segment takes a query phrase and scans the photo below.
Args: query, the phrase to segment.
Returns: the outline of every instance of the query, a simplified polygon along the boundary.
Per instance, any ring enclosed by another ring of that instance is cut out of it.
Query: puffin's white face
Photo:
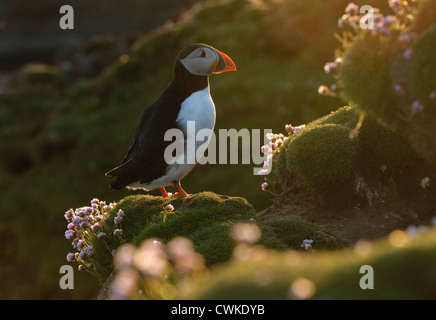
[[[179,60],[189,72],[195,75],[207,76],[214,72],[219,61],[219,54],[214,50],[210,48],[206,47],[199,47],[191,52],[189,55],[182,59]]]

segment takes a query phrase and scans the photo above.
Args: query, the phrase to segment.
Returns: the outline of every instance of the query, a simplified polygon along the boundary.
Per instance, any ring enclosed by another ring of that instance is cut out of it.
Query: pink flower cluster
[[[149,298],[154,299],[162,299],[163,291],[159,289],[158,283],[163,284],[167,283],[169,286],[168,280],[178,278],[188,281],[192,277],[202,273],[205,269],[205,262],[203,257],[199,253],[195,252],[193,243],[189,239],[179,236],[174,238],[166,244],[157,239],[146,239],[138,248],[131,244],[124,244],[117,249],[114,256],[114,266],[116,271],[116,275],[112,285],[110,294],[108,298],[112,300]],[[177,292],[177,288],[171,285],[172,291],[166,293],[165,298],[172,298]]]
[[[107,203],[94,198],[91,202],[91,206],[84,206],[75,210],[69,209],[64,216],[68,223],[65,233],[65,238],[70,241],[72,246],[76,251],[75,253],[67,253],[67,261],[71,262],[76,261],[79,263],[79,270],[90,269],[93,267],[90,259],[93,255],[93,249],[92,242],[94,237],[103,238],[107,234],[101,231],[101,225],[107,218],[109,214],[115,207],[116,203],[105,204]]]
[[[285,129],[288,134],[288,137],[281,133],[277,134],[269,133],[265,136],[269,140],[268,144],[262,146],[260,151],[266,155],[266,159],[264,163],[263,169],[259,170],[258,174],[265,177],[271,172],[272,166],[273,161],[277,159],[277,154],[279,153],[281,148],[292,133],[293,134],[299,132],[305,125],[295,127],[290,124],[285,125]],[[262,191],[269,191],[269,183],[265,182],[261,184]]]

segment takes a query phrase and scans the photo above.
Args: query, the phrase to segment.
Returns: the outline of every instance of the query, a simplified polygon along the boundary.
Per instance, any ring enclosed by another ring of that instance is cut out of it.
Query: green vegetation
[[[254,208],[244,199],[237,197],[220,196],[210,192],[201,192],[189,199],[175,198],[165,198],[146,195],[129,196],[120,201],[109,214],[96,232],[89,228],[85,229],[90,238],[84,237],[85,243],[82,247],[93,246],[93,255],[82,265],[96,275],[102,284],[113,271],[113,251],[123,244],[132,243],[139,247],[146,240],[152,238],[168,243],[173,238],[180,236],[190,239],[194,245],[194,249],[203,256],[207,267],[228,261],[231,257],[235,242],[231,236],[231,231],[237,223],[247,223],[259,226],[262,235],[258,243],[268,248],[279,249],[300,249],[303,239],[311,239],[315,241],[313,247],[317,249],[336,249],[348,245],[348,241],[339,237],[330,231],[319,227],[298,217],[285,217],[264,221],[259,220],[256,216]],[[114,222],[120,209],[123,213],[121,223]],[[164,217],[165,208],[171,204],[175,210],[167,210]],[[116,229],[122,229],[121,235],[113,234]],[[96,236],[101,231],[105,232],[105,236],[101,238]],[[92,267],[88,268],[86,263],[91,263]]]
[[[114,218],[118,210],[124,210],[124,219],[120,226],[123,231],[121,237],[109,234],[103,239],[95,239],[94,245],[95,249],[95,260],[94,264],[97,270],[98,278],[103,282],[113,270],[111,252],[123,243],[130,242],[139,245],[147,238],[156,238],[166,242],[177,236],[183,236],[192,240],[196,250],[204,256],[208,265],[210,265],[227,260],[231,255],[233,243],[230,237],[229,231],[234,223],[248,221],[255,218],[255,212],[252,206],[243,199],[236,197],[219,196],[209,192],[202,192],[189,199],[156,197],[152,196],[129,196],[120,201],[112,212],[109,218],[102,227],[111,230],[115,230]],[[167,214],[165,221],[162,213],[168,204],[173,204],[175,210]]]
[[[417,153],[429,163],[435,163],[436,147],[435,139],[428,129],[434,121],[436,115],[434,104],[436,97],[436,85],[435,81],[436,67],[433,57],[433,49],[436,43],[436,2],[429,0],[424,0],[416,2],[398,2],[392,5],[391,11],[377,13],[374,18],[376,28],[364,30],[355,25],[349,30],[344,30],[341,49],[335,54],[344,61],[336,70],[337,85],[341,88],[340,96],[346,101],[355,105],[359,109],[381,121],[390,128],[403,132]],[[360,16],[353,13],[344,16],[341,20],[344,25],[353,25],[353,19],[360,19]]]
[[[132,191],[111,192],[104,174],[122,160],[140,115],[145,107],[156,99],[171,79],[173,60],[180,48],[192,42],[205,42],[229,54],[239,69],[235,73],[211,77],[211,90],[217,109],[217,129],[269,128],[276,132],[283,131],[285,123],[308,124],[288,136],[274,157],[272,179],[284,189],[296,176],[310,192],[322,195],[324,191],[340,196],[355,193],[354,177],[363,176],[376,185],[390,178],[399,184],[403,172],[421,156],[434,163],[434,99],[436,66],[434,61],[436,6],[433,0],[420,0],[414,20],[394,22],[388,34],[359,33],[342,39],[343,49],[335,51],[338,18],[342,16],[347,0],[320,1],[314,0],[272,1],[226,0],[201,3],[185,13],[180,22],[167,24],[138,40],[129,53],[120,57],[95,78],[71,81],[53,66],[31,66],[15,72],[11,87],[0,94],[0,213],[0,239],[11,246],[0,252],[0,260],[9,262],[0,269],[1,286],[9,292],[0,291],[0,298],[95,298],[99,284],[85,272],[78,275],[74,291],[60,291],[57,276],[71,246],[62,236],[65,230],[64,209],[79,207],[93,197],[119,202],[105,223],[106,238],[100,239],[93,235],[89,239],[94,247],[93,263],[100,281],[104,281],[113,270],[113,250],[128,242],[140,247],[149,237],[157,237],[166,243],[177,236],[189,237],[196,252],[202,254],[209,271],[193,276],[189,293],[180,289],[176,276],[161,281],[156,291],[172,288],[170,294],[155,294],[154,298],[235,298],[278,299],[295,298],[291,290],[294,280],[302,277],[311,281],[316,289],[309,298],[426,298],[435,296],[436,281],[431,267],[435,260],[435,234],[433,229],[415,239],[407,234],[407,243],[399,249],[386,239],[371,245],[371,252],[363,256],[360,249],[327,250],[350,246],[349,241],[324,228],[293,215],[260,220],[256,213],[270,205],[272,195],[261,190],[259,181],[252,174],[253,165],[198,165],[183,181],[185,189],[196,196],[189,199],[165,199],[148,195],[132,195]],[[239,222],[255,223],[262,233],[258,246],[236,244],[228,232]],[[358,267],[370,263],[377,271],[377,291],[360,290]],[[326,60],[339,57],[343,60],[333,78],[322,71]],[[120,208],[125,212],[121,236],[113,236],[114,218]],[[333,85],[340,85],[334,93],[323,97],[316,93],[320,84]],[[313,239],[311,254],[301,248],[302,240]],[[358,4],[380,5],[380,0],[361,0]],[[176,211],[160,214],[170,202]],[[413,49],[413,59],[403,57],[408,48]],[[343,32],[357,31],[350,26]],[[330,114],[345,102],[346,106]],[[389,10],[386,3],[381,11]]]
[[[246,299],[380,299],[430,299],[435,295],[436,279],[432,266],[436,263],[436,233],[434,228],[422,234],[414,236],[401,231],[373,244],[360,242],[354,249],[347,249],[336,252],[321,252],[310,255],[293,252],[279,253],[272,251],[253,250],[251,257],[244,261],[234,261],[215,270],[210,275],[205,281],[198,281],[188,298],[193,299],[238,299],[242,297]],[[374,290],[362,290],[359,284],[360,280],[368,271],[360,273],[360,268],[364,265],[370,265],[374,271]],[[262,259],[257,258],[262,255]]]
[[[354,181],[357,175],[365,175],[378,176],[381,170],[394,177],[400,173],[406,166],[412,163],[416,156],[408,141],[401,133],[395,132],[383,126],[369,116],[364,119],[356,136],[350,137],[358,122],[360,115],[356,108],[346,106],[305,126],[298,132],[290,135],[278,153],[276,164],[273,165],[274,179],[282,184],[286,184],[284,172],[293,173],[301,179],[306,187],[316,192],[335,189],[344,191],[341,187],[344,182]],[[354,190],[354,183],[350,183],[348,191],[352,194]]]
[[[320,227],[315,224],[309,222],[298,216],[294,216],[290,216],[280,217],[266,220],[264,223],[271,228],[274,233],[279,240],[284,243],[286,248],[297,250],[301,249],[302,241],[305,239],[311,239],[315,241],[312,246],[315,250],[324,249],[337,249],[350,245],[349,241],[337,235],[328,229]]]
[[[81,206],[93,197],[110,201],[117,201],[132,193],[127,191],[114,192],[108,189],[109,180],[103,175],[122,160],[140,115],[145,107],[157,98],[170,81],[175,56],[180,49],[191,42],[208,43],[229,54],[238,66],[237,73],[211,77],[211,89],[217,110],[217,128],[270,128],[276,131],[283,127],[283,119],[290,119],[296,123],[303,123],[314,119],[336,108],[339,98],[322,98],[315,93],[319,84],[331,81],[322,71],[322,66],[337,42],[333,36],[336,21],[347,1],[341,0],[334,10],[312,11],[312,3],[318,2],[296,1],[301,18],[291,14],[295,9],[294,5],[266,1],[257,3],[245,0],[207,2],[196,6],[178,23],[166,25],[138,40],[130,53],[116,61],[97,77],[88,79],[57,81],[57,73],[49,67],[45,77],[33,75],[25,81],[17,81],[11,90],[7,90],[0,95],[0,186],[3,190],[0,196],[1,225],[9,226],[1,229],[0,239],[24,239],[9,241],[11,248],[1,257],[12,266],[21,265],[20,273],[7,268],[0,270],[4,287],[10,288],[9,297],[67,297],[86,294],[93,296],[97,286],[84,275],[77,278],[77,287],[89,288],[88,294],[75,289],[73,293],[60,290],[52,278],[42,277],[35,286],[34,274],[58,274],[59,266],[65,263],[65,255],[70,243],[58,239],[64,228],[63,214],[67,208]],[[244,197],[258,210],[269,206],[271,196],[261,191],[253,180],[251,165],[206,165],[197,167],[184,180],[184,188],[191,193],[211,190],[219,194]],[[34,247],[43,247],[50,243],[39,259]],[[45,265],[28,263],[29,259],[33,261],[47,261]],[[290,26],[285,19],[295,17]]]
[[[411,77],[410,84],[413,92],[417,94],[417,98],[425,105],[429,107],[429,111],[433,114],[435,113],[434,102],[432,104],[432,99],[429,94],[436,89],[436,62],[431,57],[432,49],[436,43],[436,24],[434,24],[422,33],[413,44],[414,59],[411,63]]]
[[[353,41],[350,47],[345,53],[343,59],[343,64],[339,71],[338,78],[338,85],[343,88],[344,101],[351,101],[357,105],[361,109],[376,115],[392,112],[390,108],[393,105],[390,93],[391,89],[389,78],[389,68],[387,52],[389,43],[385,40],[378,36],[362,34]]]
[[[338,185],[350,178],[353,170],[353,160],[355,156],[357,145],[356,140],[349,138],[349,130],[340,126],[332,124],[326,124],[302,132],[297,139],[293,140],[292,144],[287,146],[287,168],[301,177],[306,186],[314,190],[333,185]]]

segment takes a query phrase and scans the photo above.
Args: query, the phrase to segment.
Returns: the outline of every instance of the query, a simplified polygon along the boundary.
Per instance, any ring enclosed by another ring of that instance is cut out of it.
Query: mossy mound
[[[287,146],[286,158],[286,162],[288,170],[294,173],[302,179],[305,185],[314,190],[319,190],[327,186],[340,184],[347,180],[352,174],[354,159],[356,154],[357,144],[357,140],[349,138],[350,129],[340,125],[334,124],[324,124],[316,126],[309,130],[304,130],[291,144]]]
[[[183,236],[192,240],[196,250],[205,257],[207,265],[210,265],[227,260],[231,254],[233,243],[229,232],[233,223],[245,221],[250,223],[250,219],[255,219],[255,210],[244,198],[221,196],[208,192],[202,192],[190,198],[184,199],[179,197],[167,198],[144,195],[129,196],[120,201],[102,227],[102,229],[112,230],[122,228],[122,236],[115,236],[111,233],[103,239],[94,239],[95,257],[94,265],[97,270],[97,276],[100,281],[104,281],[113,270],[113,261],[112,251],[124,243],[132,243],[138,245],[147,238],[158,238],[165,242],[176,236]],[[118,225],[114,223],[114,218],[119,210],[124,210],[124,218],[122,223]],[[174,205],[175,210],[166,214],[164,219],[164,208],[170,204]],[[282,244],[274,239],[270,244],[276,247]]]
[[[290,135],[278,153],[276,164],[273,168],[274,178],[282,190],[287,189],[287,183],[294,183],[285,176],[296,175],[308,189],[317,192],[343,192],[344,190],[350,194],[355,194],[355,181],[357,177],[363,176],[367,178],[380,177],[374,184],[381,183],[388,177],[395,178],[403,169],[414,161],[416,155],[405,137],[401,134],[383,126],[369,116],[364,119],[358,132],[354,136],[350,136],[358,123],[360,115],[356,108],[346,106],[331,114],[309,123],[298,132]]]
[[[411,224],[426,223],[431,217],[435,203],[436,186],[427,183],[435,178],[435,169],[417,156],[409,141],[402,132],[395,131],[382,125],[368,114],[363,118],[362,113],[354,106],[347,106],[301,127],[295,132],[288,135],[273,154],[272,171],[266,178],[275,194],[275,199],[271,206],[260,213],[261,217],[266,221],[280,217],[298,216],[321,227],[329,228],[339,235],[353,242],[363,239],[375,239],[385,236],[393,230],[404,228]]]
[[[423,32],[414,42],[412,48],[413,48],[414,56],[411,62],[411,76],[410,83],[412,92],[416,93],[417,97],[423,104],[431,109],[432,113],[436,113],[436,104],[429,94],[433,91],[436,91],[436,64],[435,59],[433,59],[434,48],[436,44],[436,23],[435,23]],[[435,16],[435,22],[436,22],[436,14]]]
[[[313,240],[312,248],[315,250],[325,249],[334,250],[350,245],[350,241],[340,236],[326,228],[320,227],[315,224],[309,222],[298,216],[287,216],[283,217],[279,217],[265,220],[262,222],[271,229],[271,230],[280,241],[284,243],[287,248],[297,250],[302,250],[302,242],[304,239]]]
[[[345,101],[351,101],[367,112],[373,115],[384,115],[391,112],[393,98],[390,94],[389,67],[388,55],[386,51],[385,47],[391,45],[386,40],[374,35],[361,34],[355,39],[352,44],[344,54],[343,59],[343,64],[338,73],[338,85],[343,88],[342,95]]]
[[[290,252],[280,253],[260,248],[252,248],[251,257],[242,261],[235,260],[212,271],[206,281],[197,281],[190,294],[179,297],[185,299],[248,299],[361,299],[433,299],[436,294],[436,277],[433,267],[436,262],[436,230],[432,228],[424,233],[413,235],[397,230],[388,237],[375,243],[361,242],[352,249],[346,249],[336,252],[305,254]],[[373,277],[373,289],[361,289],[360,282],[368,284],[370,275],[367,269],[361,270],[362,266],[372,267]]]
[[[103,239],[94,239],[95,257],[95,266],[99,280],[104,281],[113,270],[113,261],[112,251],[124,243],[133,243],[138,245],[147,238],[158,238],[163,241],[167,241],[176,236],[188,237],[194,242],[196,250],[204,256],[208,265],[223,261],[229,258],[233,243],[229,234],[229,229],[234,222],[248,222],[255,217],[255,210],[244,198],[220,196],[209,192],[202,192],[190,198],[184,199],[179,197],[171,198],[166,198],[147,195],[141,195],[129,196],[121,200],[101,228],[111,230],[122,228],[122,236],[109,235]],[[115,225],[114,218],[119,210],[124,210],[124,218],[121,224]],[[170,204],[174,205],[175,211],[167,213],[164,220],[164,208]],[[216,251],[218,245],[221,249]]]
[[[436,44],[436,3],[431,0],[423,0],[414,3],[409,1],[400,5],[408,8],[395,11],[395,15],[378,17],[381,21],[372,32],[359,30],[351,41],[344,41],[341,56],[343,61],[336,75],[342,98],[356,105],[358,109],[363,111],[382,121],[391,128],[403,132],[419,155],[428,162],[434,164],[436,160],[436,141],[431,128],[436,118],[436,65],[434,61],[434,48]],[[404,13],[406,9],[409,14]]]
[[[92,262],[96,275],[100,282],[104,282],[113,270],[113,250],[126,243],[132,243],[138,246],[146,239],[157,238],[165,243],[177,236],[182,236],[191,240],[196,251],[204,256],[207,267],[230,260],[235,243],[231,236],[231,231],[234,225],[241,222],[257,224],[261,232],[259,243],[267,248],[282,249],[300,249],[303,239],[312,239],[316,241],[314,247],[318,249],[335,249],[348,245],[348,241],[325,229],[320,228],[298,217],[289,217],[266,221],[262,221],[257,217],[253,208],[245,199],[237,197],[220,196],[210,192],[202,192],[190,198],[165,198],[146,195],[138,196],[129,196],[120,201],[100,228],[108,234],[102,239],[93,236],[92,244],[94,251]],[[118,224],[113,221],[120,209],[124,212],[123,221]],[[164,215],[165,207],[172,204],[175,210]],[[122,235],[116,235],[112,233],[116,229],[122,229]]]

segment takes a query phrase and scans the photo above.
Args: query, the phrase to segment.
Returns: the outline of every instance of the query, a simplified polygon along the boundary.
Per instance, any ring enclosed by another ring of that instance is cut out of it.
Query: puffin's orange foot
[[[191,197],[194,195],[186,193],[181,186],[180,183],[172,185],[177,189],[178,192],[174,195],[178,195],[182,197]]]
[[[189,194],[185,193],[185,195],[181,195],[181,197],[187,197],[188,198],[193,196],[193,194]]]
[[[188,194],[185,192],[181,194],[180,192],[177,192],[168,196],[171,197],[177,196],[184,197],[190,197],[194,196],[192,194]]]
[[[165,198],[169,197],[169,196],[164,187],[162,188],[160,188],[160,190],[163,198],[164,197]]]

